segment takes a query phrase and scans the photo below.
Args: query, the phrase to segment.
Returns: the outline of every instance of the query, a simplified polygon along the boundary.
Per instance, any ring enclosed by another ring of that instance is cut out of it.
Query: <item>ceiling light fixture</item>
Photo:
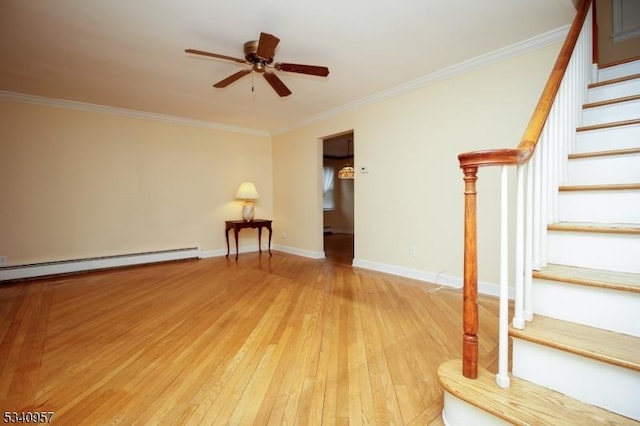
[[[355,174],[355,170],[351,164],[351,157],[352,159],[350,148],[351,140],[347,141],[348,148],[347,163],[343,168],[339,170],[338,174],[338,178],[341,179],[354,179]]]

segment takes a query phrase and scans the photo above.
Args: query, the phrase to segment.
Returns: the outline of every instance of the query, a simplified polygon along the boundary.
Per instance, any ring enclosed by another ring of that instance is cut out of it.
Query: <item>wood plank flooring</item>
[[[54,411],[53,423],[66,424],[318,424],[403,424],[412,425],[441,424],[442,394],[436,375],[440,362],[461,356],[461,291],[446,289],[434,292],[435,286],[403,278],[276,252],[272,257],[250,253],[241,255],[238,262],[221,258],[166,263],[0,285],[0,408],[4,411]],[[491,367],[495,363],[498,301],[480,297],[480,365]]]

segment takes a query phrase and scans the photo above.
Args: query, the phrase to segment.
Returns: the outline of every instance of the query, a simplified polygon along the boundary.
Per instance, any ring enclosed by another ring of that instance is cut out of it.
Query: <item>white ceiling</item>
[[[0,90],[177,116],[274,133],[295,126],[319,114],[323,114],[461,62],[569,24],[575,12],[571,0],[309,0],[305,1],[267,0],[225,1],[182,0],[0,0]],[[183,53],[186,47],[242,58],[244,41],[258,39],[260,32],[272,33],[281,39],[275,61],[328,66],[331,72],[327,78],[280,72],[279,76],[294,94],[281,99],[260,76],[254,73],[254,93],[251,76],[245,77],[225,89],[213,89],[212,84],[243,68],[241,64]]]

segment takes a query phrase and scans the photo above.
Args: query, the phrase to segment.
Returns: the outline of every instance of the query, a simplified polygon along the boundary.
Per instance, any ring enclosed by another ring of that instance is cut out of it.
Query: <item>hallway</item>
[[[330,261],[351,265],[354,257],[354,234],[338,233],[326,233],[324,236],[324,244],[325,258]]]

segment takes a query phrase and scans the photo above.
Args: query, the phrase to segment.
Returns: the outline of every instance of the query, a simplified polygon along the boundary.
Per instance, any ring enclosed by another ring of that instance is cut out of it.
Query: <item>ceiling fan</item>
[[[212,85],[217,88],[224,88],[246,75],[254,71],[262,74],[266,80],[277,93],[279,96],[284,97],[292,93],[289,89],[275,73],[268,71],[268,67],[280,71],[291,72],[326,77],[329,73],[329,68],[322,66],[318,66],[277,62],[273,63],[275,50],[280,40],[280,39],[270,34],[262,32],[258,41],[249,41],[244,44],[244,59],[193,49],[185,49],[186,53],[196,54],[216,58],[232,61],[243,64],[248,64],[252,66],[251,69],[246,69],[239,71]]]

